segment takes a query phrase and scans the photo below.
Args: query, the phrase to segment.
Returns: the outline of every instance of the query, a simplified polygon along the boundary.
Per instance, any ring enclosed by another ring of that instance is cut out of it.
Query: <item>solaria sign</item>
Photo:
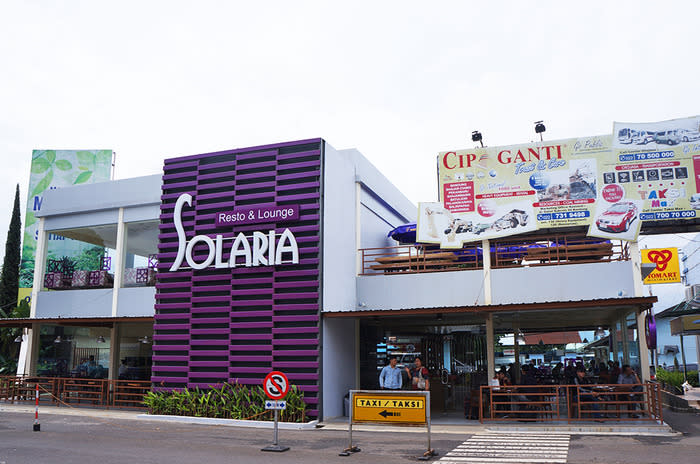
[[[269,266],[284,264],[298,264],[299,260],[298,246],[294,234],[287,228],[279,235],[273,230],[266,232],[254,231],[250,237],[241,232],[234,236],[228,237],[218,234],[213,237],[205,235],[197,235],[188,241],[182,223],[182,210],[185,205],[192,207],[192,195],[186,193],[179,196],[175,204],[174,213],[174,223],[178,238],[178,253],[169,271],[179,270],[184,260],[190,268],[198,270],[209,267],[222,268]],[[251,208],[241,208],[226,212],[216,213],[216,226],[251,224],[261,222],[281,222],[299,219],[299,208],[297,204],[277,207]],[[193,254],[195,246],[201,243],[207,246],[208,253],[205,259],[199,262],[195,261]],[[223,261],[224,241],[233,240],[228,261]],[[238,257],[243,258],[243,262],[237,263]]]

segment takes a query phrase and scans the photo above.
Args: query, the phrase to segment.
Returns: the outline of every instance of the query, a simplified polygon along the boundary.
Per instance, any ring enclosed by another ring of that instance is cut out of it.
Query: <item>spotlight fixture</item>
[[[542,134],[546,131],[546,127],[541,120],[535,122],[535,133],[540,135],[541,142],[542,140],[543,142],[543,138]]]
[[[139,337],[139,341],[143,344],[147,344],[151,343],[151,342],[146,334],[144,337],[140,338]]]
[[[473,131],[471,135],[472,141],[474,142],[478,142],[480,143],[482,148],[484,147],[482,138],[482,134],[478,131]]]
[[[97,337],[96,342],[99,343],[106,343],[106,341],[104,337],[100,335],[100,336]]]
[[[63,341],[60,335],[59,335],[54,339],[53,343],[58,344],[59,344]]]

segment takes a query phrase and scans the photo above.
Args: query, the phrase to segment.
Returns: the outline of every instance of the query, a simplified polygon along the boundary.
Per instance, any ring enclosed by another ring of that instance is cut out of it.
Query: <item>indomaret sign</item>
[[[188,241],[182,222],[182,210],[184,205],[192,206],[192,194],[184,193],[178,197],[174,210],[174,223],[178,238],[178,248],[177,255],[169,271],[179,270],[184,260],[191,269],[204,269],[212,265],[216,268],[233,268],[239,266],[251,267],[258,266],[270,266],[284,264],[299,264],[299,252],[295,236],[289,229],[285,229],[279,236],[273,229],[266,233],[254,231],[251,238],[242,232],[234,236],[228,237],[218,234],[213,238],[206,235],[197,235]],[[293,206],[279,207],[280,213],[266,209],[265,214],[261,214],[261,218],[278,217],[284,216],[287,221],[298,217],[298,206]],[[202,243],[208,247],[208,254],[202,262],[196,262],[193,255],[195,246]],[[235,223],[237,213],[217,213],[217,220],[223,215],[223,222]],[[224,240],[233,240],[228,261],[223,261]],[[247,223],[255,222],[250,209],[241,215],[248,219]],[[243,257],[244,263],[236,263],[238,257]]]

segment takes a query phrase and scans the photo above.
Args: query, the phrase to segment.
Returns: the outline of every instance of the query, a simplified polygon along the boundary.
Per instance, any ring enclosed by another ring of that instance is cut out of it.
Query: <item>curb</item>
[[[184,416],[160,415],[138,414],[136,418],[142,420],[207,425],[214,425],[234,427],[272,429],[274,425],[274,421],[263,421],[241,420],[217,418],[211,418]],[[278,422],[279,429],[286,430],[313,430],[317,428],[318,420],[304,423]]]

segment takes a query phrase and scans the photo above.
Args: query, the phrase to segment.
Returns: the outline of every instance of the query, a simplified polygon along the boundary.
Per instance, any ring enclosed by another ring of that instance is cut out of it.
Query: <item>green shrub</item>
[[[267,398],[261,386],[255,386],[251,387],[238,384],[231,384],[225,383],[220,388],[212,387],[204,391],[198,388],[192,390],[152,391],[145,394],[143,403],[147,406],[149,414],[203,417],[216,418],[263,420],[273,420],[273,410],[264,410],[264,403]],[[306,422],[306,405],[303,399],[303,394],[296,386],[292,386],[285,399],[287,403],[287,408],[280,411],[280,420],[288,422]]]
[[[683,371],[668,371],[662,368],[657,368],[656,375],[657,380],[667,384],[675,387],[680,388],[684,381]],[[698,371],[687,371],[687,379],[690,384],[695,387],[700,386],[698,382]]]

